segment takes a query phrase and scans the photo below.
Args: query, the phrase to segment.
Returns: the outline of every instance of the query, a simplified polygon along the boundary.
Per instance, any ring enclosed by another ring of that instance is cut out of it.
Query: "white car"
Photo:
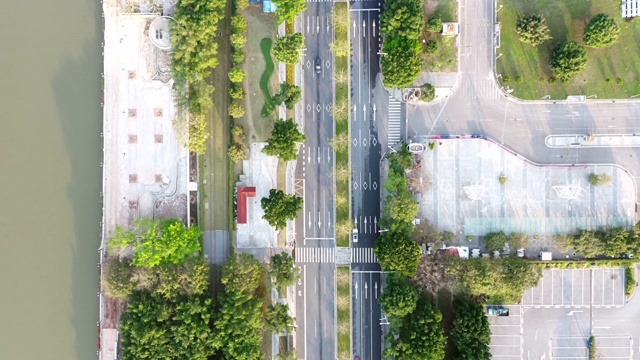
[[[353,243],[357,243],[358,241],[358,231],[357,229],[353,229],[352,232],[352,241]]]

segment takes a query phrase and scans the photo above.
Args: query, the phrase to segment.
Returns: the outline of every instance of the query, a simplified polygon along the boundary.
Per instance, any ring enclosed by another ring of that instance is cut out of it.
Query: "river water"
[[[58,0],[53,2],[32,0],[0,0],[0,11],[3,15],[0,25],[0,324],[0,359],[20,360],[61,359],[96,359],[98,307],[98,250],[100,237],[101,143],[102,118],[101,101],[102,43],[101,5],[99,0]]]

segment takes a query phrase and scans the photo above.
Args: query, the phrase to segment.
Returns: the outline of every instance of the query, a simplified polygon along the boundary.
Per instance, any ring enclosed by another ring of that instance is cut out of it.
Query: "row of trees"
[[[223,18],[225,2],[220,0],[181,0],[176,3],[174,15],[175,21],[171,21],[171,40],[172,44],[171,63],[173,77],[175,82],[173,88],[178,108],[178,114],[175,120],[177,128],[184,128],[187,133],[181,140],[184,146],[199,153],[204,153],[208,135],[205,116],[206,112],[212,104],[210,96],[214,89],[206,80],[210,70],[218,65],[216,57],[218,48],[215,39],[219,20]]]
[[[581,44],[576,41],[566,41],[555,46],[552,52],[549,65],[555,77],[565,83],[585,69],[587,61],[587,50]],[[594,16],[585,29],[583,36],[584,45],[596,48],[601,48],[609,46],[616,42],[619,36],[620,30],[614,19],[603,13]],[[539,15],[533,15],[518,19],[516,26],[516,33],[519,35],[522,42],[537,46],[548,40],[552,39],[544,18]]]
[[[563,238],[565,243],[560,245],[566,248],[572,248],[578,253],[588,258],[594,258],[599,256],[614,257],[620,257],[626,254],[637,254],[640,249],[640,237],[638,234],[638,224],[632,230],[628,231],[621,227],[617,227],[594,231],[583,230],[574,235]]]
[[[247,24],[242,14],[234,14],[231,19],[231,33],[230,37],[231,53],[231,68],[228,75],[231,85],[229,91],[231,99],[229,107],[229,115],[235,119],[241,118],[245,113],[245,109],[243,105],[240,101],[244,99],[245,93],[242,84],[246,76],[242,68],[246,58],[244,47],[247,41],[246,33],[247,31]]]
[[[381,70],[384,77],[383,82],[386,87],[396,87],[401,88],[410,86],[420,73],[421,67],[421,62],[418,56],[421,50],[421,45],[418,39],[424,26],[423,2],[418,0],[392,0],[386,2],[386,6],[380,17],[380,32],[384,36],[383,51],[384,55],[381,62]]]

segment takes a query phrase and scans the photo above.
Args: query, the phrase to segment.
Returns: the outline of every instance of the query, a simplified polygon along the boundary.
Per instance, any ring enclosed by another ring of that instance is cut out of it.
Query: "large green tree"
[[[279,104],[284,102],[287,109],[292,109],[296,103],[300,101],[301,97],[301,88],[295,85],[287,84],[289,83],[285,82],[280,84],[280,89],[278,93],[274,95],[272,99],[274,103]]]
[[[288,305],[280,303],[276,303],[275,305],[270,305],[268,306],[265,318],[267,326],[267,329],[276,333],[289,333],[293,331],[295,319],[288,314],[289,310]]]
[[[601,13],[596,15],[591,19],[584,32],[583,38],[585,45],[598,48],[601,48],[609,46],[616,42],[619,37],[620,29],[614,19],[603,13]]]
[[[262,209],[263,209],[265,213],[263,217],[269,224],[278,230],[286,228],[286,224],[287,220],[295,220],[298,212],[302,210],[302,205],[303,199],[299,196],[285,194],[282,190],[271,189],[268,197],[261,200]]]
[[[286,21],[292,21],[298,14],[306,9],[306,7],[303,0],[274,0],[273,2],[277,7],[276,12],[278,24],[280,24]]]
[[[276,156],[283,161],[289,161],[297,159],[297,144],[306,141],[306,136],[299,131],[296,123],[291,119],[284,120],[279,118],[275,123],[270,137],[267,141],[267,145],[263,149],[264,153],[271,156]]]
[[[516,32],[520,37],[520,41],[536,46],[537,46],[544,42],[553,38],[549,34],[549,29],[543,16],[537,15],[532,15],[517,19]]]
[[[487,251],[498,251],[504,248],[507,241],[507,237],[503,231],[498,231],[500,232],[495,232],[486,234],[483,238],[483,242]]]
[[[409,86],[419,77],[421,70],[421,61],[418,56],[421,46],[418,40],[399,37],[397,38],[389,38],[384,41],[383,48],[384,55],[381,61],[381,70],[384,77],[383,81],[384,87],[391,87],[404,88]]]
[[[405,190],[395,195],[390,195],[386,197],[384,210],[385,216],[396,222],[406,223],[410,223],[417,217],[418,211],[418,205],[411,194],[411,193]]]
[[[398,333],[391,332],[387,335],[386,340],[391,345],[386,349],[384,354],[386,358],[393,357],[394,359],[423,360],[443,360],[445,355],[446,337],[441,323],[442,319],[442,315],[435,306],[432,305],[427,298],[422,297],[418,301],[416,308],[413,312],[403,318],[402,325]]]
[[[217,350],[221,351],[224,359],[236,359],[257,360],[262,358],[261,348],[263,324],[263,310],[262,305],[265,294],[263,282],[265,272],[262,266],[252,255],[244,254],[233,254],[223,268],[221,281],[224,286],[224,291],[218,296],[220,308],[215,318],[215,332],[214,343]]]
[[[300,50],[302,50],[304,46],[304,36],[300,33],[294,33],[277,38],[273,50],[273,54],[277,61],[282,62],[288,64],[297,64],[300,59]]]
[[[492,358],[489,349],[489,345],[491,338],[491,332],[488,321],[482,305],[474,300],[467,298],[458,297],[454,301],[454,308],[453,327],[450,333],[450,338],[456,349],[457,354],[456,359],[465,360],[489,360]]]
[[[183,263],[188,257],[201,250],[201,246],[198,240],[203,233],[197,226],[187,227],[178,219],[161,220],[155,221],[148,218],[143,218],[135,221],[131,231],[126,231],[117,225],[115,236],[109,243],[110,250],[122,250],[130,247],[134,250],[132,265],[150,268],[159,265],[167,266]]]
[[[422,252],[420,248],[409,236],[409,231],[406,229],[398,229],[393,227],[388,231],[384,232],[376,241],[374,245],[374,252],[384,272],[385,271],[396,271],[410,277],[416,273],[419,262],[422,256]]]
[[[276,286],[290,286],[295,284],[300,279],[300,268],[295,267],[293,259],[287,252],[283,252],[271,256],[271,266],[270,275]]]
[[[385,9],[380,16],[380,32],[387,37],[403,37],[411,39],[418,39],[421,34],[425,20],[423,10],[423,1],[417,0],[390,0],[385,3]]]
[[[209,296],[197,296],[166,299],[157,294],[137,293],[129,300],[128,306],[121,317],[119,325],[121,344],[121,359],[126,360],[151,359],[183,359],[206,360],[215,354],[212,326],[213,302]]]
[[[562,81],[565,82],[582,72],[586,66],[587,60],[587,51],[582,45],[575,41],[569,41],[557,45],[552,52],[550,63],[549,65],[555,76]]]
[[[387,285],[379,299],[380,304],[383,311],[386,315],[393,316],[403,317],[413,312],[416,306],[418,299],[418,294],[417,290],[405,282],[403,277],[391,273],[387,278]]]

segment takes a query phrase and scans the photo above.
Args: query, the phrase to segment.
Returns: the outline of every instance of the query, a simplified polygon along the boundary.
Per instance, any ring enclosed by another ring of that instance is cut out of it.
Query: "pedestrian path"
[[[401,102],[396,99],[390,95],[389,98],[388,126],[388,145],[392,146],[400,142],[401,138]]]
[[[372,248],[351,248],[351,263],[377,263],[377,259],[374,253]]]
[[[300,247],[295,249],[295,263],[335,263],[335,249],[333,248],[322,247],[318,248]]]

